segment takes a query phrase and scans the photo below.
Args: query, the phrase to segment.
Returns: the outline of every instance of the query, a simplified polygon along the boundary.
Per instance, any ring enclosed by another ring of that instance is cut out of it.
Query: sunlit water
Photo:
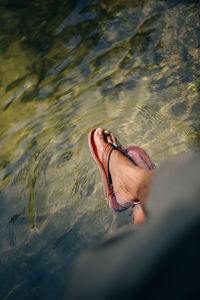
[[[134,144],[144,147],[156,165],[177,153],[199,148],[200,134],[199,114],[200,110],[199,90],[200,86],[199,71],[199,4],[191,1],[122,0],[94,1],[17,1],[1,1],[0,8],[0,196],[0,274],[1,280],[0,299],[59,299],[67,279],[68,270],[75,257],[83,250],[117,228],[132,221],[131,210],[121,214],[110,211],[105,201],[100,176],[88,150],[87,135],[91,129],[98,126],[111,129],[124,145]]]

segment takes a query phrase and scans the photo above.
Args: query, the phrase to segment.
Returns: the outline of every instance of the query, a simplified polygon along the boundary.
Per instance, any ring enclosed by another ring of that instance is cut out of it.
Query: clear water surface
[[[132,221],[131,212],[115,213],[110,210],[105,202],[100,177],[88,150],[87,135],[92,128],[99,126],[112,130],[124,145],[135,144],[143,147],[149,153],[156,165],[175,154],[200,147],[200,105],[199,92],[200,88],[199,65],[199,18],[200,6],[198,1],[116,0],[82,0],[30,1],[2,0],[0,4],[0,175],[0,278],[1,284],[0,299],[60,299],[67,277],[69,267],[80,252],[117,228]]]

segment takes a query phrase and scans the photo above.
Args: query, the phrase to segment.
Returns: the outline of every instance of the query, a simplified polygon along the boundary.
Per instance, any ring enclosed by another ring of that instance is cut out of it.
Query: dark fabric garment
[[[173,158],[165,162],[156,172],[147,202],[148,206],[149,221],[143,225],[133,226],[116,235],[111,237],[101,244],[91,249],[79,257],[72,272],[72,278],[69,286],[68,293],[64,298],[71,300],[85,299],[89,300],[120,299],[155,299],[195,299],[199,294],[200,286],[199,282],[200,254],[200,153],[188,153]]]

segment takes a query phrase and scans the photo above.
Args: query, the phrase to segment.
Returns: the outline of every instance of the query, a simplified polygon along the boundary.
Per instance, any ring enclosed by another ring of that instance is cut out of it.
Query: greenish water
[[[60,299],[70,264],[79,253],[93,243],[119,227],[132,221],[131,211],[119,214],[111,211],[105,202],[100,177],[90,155],[87,143],[87,135],[92,128],[99,126],[110,129],[124,145],[134,144],[144,147],[156,165],[175,154],[200,147],[200,122],[199,29],[200,25],[198,1],[115,0],[99,1],[23,1],[6,0],[0,2],[0,179],[0,259],[1,299]]]

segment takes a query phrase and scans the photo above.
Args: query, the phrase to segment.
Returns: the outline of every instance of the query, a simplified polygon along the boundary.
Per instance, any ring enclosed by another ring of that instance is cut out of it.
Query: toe
[[[109,143],[113,143],[112,138],[110,132],[106,130],[105,133],[106,137],[106,141]]]
[[[105,143],[105,139],[103,134],[103,130],[101,128],[97,128],[95,132],[94,137],[96,141],[96,142],[101,143]]]
[[[107,137],[110,136],[110,132],[107,130],[103,130],[104,134],[104,135],[107,141]]]
[[[111,137],[113,142],[113,144],[117,145],[117,140],[115,136],[111,133]]]
[[[102,156],[105,148],[106,142],[104,135],[104,133],[103,129],[99,128],[97,128],[94,133],[94,139],[96,147],[96,152],[97,152],[100,159],[102,159]]]
[[[125,147],[121,144],[117,138],[116,139],[116,143],[119,148],[123,149],[123,151],[127,152]]]
[[[112,144],[113,143],[111,137],[112,136],[108,136],[107,138],[107,142]]]

